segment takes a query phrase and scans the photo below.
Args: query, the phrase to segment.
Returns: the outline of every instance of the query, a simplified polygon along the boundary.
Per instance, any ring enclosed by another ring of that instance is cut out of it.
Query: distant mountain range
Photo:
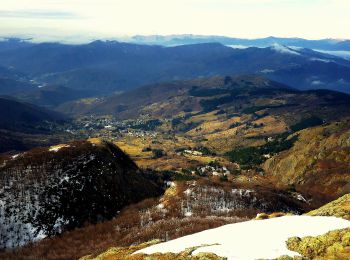
[[[315,40],[311,40],[300,38],[281,38],[272,36],[264,38],[253,39],[235,38],[223,36],[209,36],[199,35],[185,34],[183,35],[170,35],[166,36],[158,35],[145,36],[141,35],[134,36],[129,39],[130,42],[141,44],[154,44],[168,46],[192,44],[215,42],[220,43],[226,45],[247,46],[262,47],[267,47],[273,44],[279,44],[304,48],[315,49],[319,49],[333,51],[341,50],[346,51],[350,51],[350,40],[325,39]]]
[[[350,93],[350,61],[342,58],[300,47],[290,47],[275,42],[273,38],[269,38],[272,45],[264,48],[253,47],[242,49],[232,48],[219,43],[205,43],[167,47],[156,45],[145,45],[112,41],[96,41],[88,44],[78,45],[71,45],[56,43],[47,43],[35,44],[28,42],[9,40],[0,44],[0,90],[0,94],[10,94],[36,104],[49,106],[53,107],[75,98],[103,95],[109,95],[115,92],[126,91],[144,85],[175,80],[180,80],[221,75],[258,74],[294,87],[298,89],[330,89]],[[43,97],[47,87],[51,94],[66,92],[67,99],[61,98],[53,102],[38,97]],[[12,89],[8,85],[8,80],[14,80]],[[39,91],[32,88],[44,87]]]

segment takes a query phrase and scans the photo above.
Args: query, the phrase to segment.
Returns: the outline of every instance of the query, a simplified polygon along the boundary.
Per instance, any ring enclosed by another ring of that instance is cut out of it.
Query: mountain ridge
[[[236,49],[225,46],[219,43],[202,43],[169,47],[150,45],[144,45],[111,41],[96,41],[88,44],[78,45],[71,45],[55,43],[42,43],[14,49],[0,51],[0,65],[6,68],[10,67],[22,72],[30,79],[35,81],[42,85],[56,85],[81,90],[94,90],[98,94],[110,94],[116,91],[126,91],[143,85],[174,80],[181,80],[219,75],[259,74],[292,86],[301,89],[327,88],[344,92],[350,92],[350,61],[327,54],[309,50],[278,45],[262,48],[251,47],[246,49]]]
[[[299,97],[306,99],[308,95],[315,95],[314,101],[320,105],[322,101],[315,98],[323,97],[325,102],[337,106],[337,99],[339,99],[339,105],[346,105],[350,97],[349,95],[338,92],[326,90],[313,90],[301,91],[258,75],[247,75],[245,76],[236,76],[216,77],[179,81],[168,82],[145,86],[128,92],[101,99],[88,105],[74,102],[60,106],[58,111],[75,114],[94,114],[106,115],[108,114],[123,118],[131,118],[146,114],[155,117],[160,116],[171,117],[182,111],[210,112],[219,107],[229,106],[235,100],[241,97],[240,104],[246,103],[245,107],[252,106],[248,103],[259,98],[260,94],[271,98],[278,97],[278,93],[284,93],[290,100],[290,105],[298,106],[302,107],[303,105]],[[289,94],[296,96],[291,99]],[[214,106],[214,100],[216,100],[217,106]]]

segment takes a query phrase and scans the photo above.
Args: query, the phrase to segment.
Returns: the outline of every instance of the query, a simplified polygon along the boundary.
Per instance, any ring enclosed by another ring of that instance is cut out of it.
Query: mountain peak
[[[301,55],[300,53],[295,50],[296,49],[282,44],[277,43],[273,43],[275,44],[272,44],[269,48],[279,53],[285,54],[296,55]]]

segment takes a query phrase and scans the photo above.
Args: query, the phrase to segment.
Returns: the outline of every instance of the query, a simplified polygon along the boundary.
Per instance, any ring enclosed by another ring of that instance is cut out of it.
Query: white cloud
[[[67,19],[78,18],[74,13],[57,11],[47,11],[29,10],[31,11],[23,10],[18,10],[12,11],[0,10],[0,17],[3,18],[24,18],[45,19]]]
[[[314,80],[316,81],[312,81],[311,84],[315,86],[323,85],[325,83],[319,80]]]
[[[342,0],[203,0],[67,0],[1,0],[0,13],[0,36],[6,33],[19,34],[38,34],[45,35],[62,33],[66,35],[86,34],[95,37],[114,37],[122,35],[147,34],[179,34],[188,33],[210,35],[225,35],[237,37],[254,38],[272,35],[286,37],[323,38],[327,37],[340,38],[350,38],[350,21],[348,17],[350,2]],[[68,14],[65,17],[52,14]]]

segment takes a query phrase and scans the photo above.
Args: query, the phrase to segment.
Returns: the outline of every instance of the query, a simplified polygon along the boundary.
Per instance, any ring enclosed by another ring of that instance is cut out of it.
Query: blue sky
[[[247,38],[254,38],[270,36],[289,37],[301,37],[311,39],[327,38],[350,39],[350,0],[122,0],[1,0],[0,11],[0,36],[33,36],[42,40],[55,39],[64,39],[68,41],[80,39],[109,38],[127,36],[138,34],[150,35],[155,34],[187,34],[218,35]]]

